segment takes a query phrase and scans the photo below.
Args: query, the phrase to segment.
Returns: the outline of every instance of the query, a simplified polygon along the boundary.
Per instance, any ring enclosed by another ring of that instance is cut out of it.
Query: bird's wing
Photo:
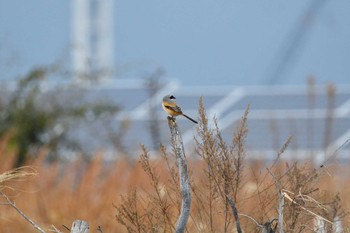
[[[180,107],[176,105],[177,106],[173,106],[167,105],[165,103],[164,107],[168,109],[176,112],[180,114],[182,114],[182,111]]]

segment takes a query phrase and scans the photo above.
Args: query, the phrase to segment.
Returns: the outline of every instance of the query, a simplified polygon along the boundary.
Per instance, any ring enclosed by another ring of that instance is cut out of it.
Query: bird
[[[176,98],[172,95],[166,95],[165,97],[164,95],[162,102],[162,106],[164,110],[165,111],[171,116],[173,117],[181,115],[185,117],[191,121],[196,124],[198,124],[198,122],[188,116],[183,113],[181,109],[177,104],[175,101]]]

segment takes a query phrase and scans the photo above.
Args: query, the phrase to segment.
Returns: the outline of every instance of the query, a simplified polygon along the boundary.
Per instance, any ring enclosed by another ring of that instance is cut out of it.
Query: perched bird
[[[171,116],[174,117],[180,115],[184,116],[185,117],[195,123],[198,124],[198,122],[188,116],[183,113],[181,109],[174,100],[175,99],[177,99],[172,95],[167,95],[163,97],[162,104],[163,109]]]

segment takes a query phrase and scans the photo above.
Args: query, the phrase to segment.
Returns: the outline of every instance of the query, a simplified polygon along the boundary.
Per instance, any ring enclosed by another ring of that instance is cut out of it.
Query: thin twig
[[[63,233],[57,229],[54,225],[51,225],[52,231],[51,229],[47,230],[50,232],[61,233]]]
[[[70,232],[71,231],[70,228],[63,224],[62,226]]]
[[[325,164],[329,161],[334,157],[335,157],[335,156],[340,149],[341,149],[350,142],[350,138],[348,139],[341,145],[330,155],[326,161],[320,165],[320,168],[325,167],[327,166]]]
[[[308,195],[303,194],[300,192],[299,191],[299,195],[295,196],[294,199],[294,200],[299,197],[305,202],[310,202],[315,204],[320,208],[325,211],[327,211],[327,208],[319,202],[317,201],[313,198]],[[284,189],[282,191],[284,194],[289,193],[293,195],[296,195],[292,192],[288,190]]]
[[[18,208],[17,207],[14,202],[11,201],[5,194],[0,191],[0,195],[4,198],[6,199],[6,200],[9,204],[10,205],[27,221],[37,230],[42,233],[44,233],[46,232],[42,229],[28,217]]]
[[[324,168],[327,174],[327,175],[331,177],[332,175],[330,171],[326,165],[322,164],[320,167],[320,168]]]
[[[253,221],[258,227],[262,228],[264,226],[262,225],[255,220],[254,218],[248,215],[239,213],[238,215],[246,217]]]
[[[288,200],[292,202],[292,203],[297,205],[304,210],[309,213],[320,218],[325,221],[333,225],[333,224],[334,223],[329,220],[309,210],[299,204],[291,198],[288,194],[284,192],[283,195],[284,193],[284,197],[288,198],[286,199]]]

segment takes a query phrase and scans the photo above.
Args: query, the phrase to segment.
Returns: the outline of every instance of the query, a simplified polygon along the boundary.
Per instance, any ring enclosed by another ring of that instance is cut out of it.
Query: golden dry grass
[[[106,165],[97,154],[89,164],[81,160],[65,164],[61,163],[47,164],[39,159],[28,164],[38,172],[37,176],[23,180],[8,181],[1,184],[2,191],[8,195],[24,213],[44,229],[50,229],[50,225],[54,225],[63,232],[67,232],[62,225],[70,227],[72,222],[77,219],[84,219],[90,223],[92,229],[96,229],[100,225],[105,232],[128,232],[116,219],[117,210],[115,206],[120,207],[122,200],[121,196],[131,192],[137,187],[137,203],[144,205],[148,203],[159,203],[159,199],[154,201],[155,191],[152,181],[143,170],[141,164],[135,161],[120,160]],[[349,203],[350,188],[346,185],[349,181],[349,176],[343,176],[339,169],[346,169],[338,165],[332,168],[333,172],[331,177],[325,172],[319,169],[317,177],[313,178],[308,176],[314,172],[311,166],[298,166],[298,170],[293,171],[286,175],[285,171],[291,169],[281,162],[275,166],[274,171],[281,180],[282,185],[291,192],[298,191],[303,194],[311,196],[326,207],[324,217],[332,217],[331,203],[335,200],[335,195],[339,193],[340,202],[337,211],[348,209]],[[272,178],[265,173],[267,165],[261,162],[246,163],[243,175],[243,180],[239,190],[236,203],[239,213],[247,214],[262,223],[277,217],[277,196]],[[201,160],[190,160],[191,179],[193,186],[191,215],[188,225],[189,232],[208,232],[210,222],[206,221],[209,213],[207,207],[209,202],[205,170],[207,165]],[[172,186],[172,176],[167,167],[164,159],[151,160],[150,164],[159,177],[158,185],[161,200],[167,200],[170,216],[167,232],[172,232],[171,224],[175,224],[178,212],[176,188]],[[36,232],[31,225],[9,206],[0,205],[0,226],[1,232]],[[223,229],[225,214],[222,204],[216,196],[212,201],[213,226],[218,233]],[[297,213],[303,219],[309,219],[313,216],[299,208],[295,208],[296,213],[290,213],[286,211],[285,222],[301,221],[300,218],[293,219]],[[259,228],[248,218],[241,216],[242,225],[246,232],[257,232]],[[0,171],[10,170],[11,160],[2,153]],[[154,208],[150,205],[136,208],[141,216],[147,208],[157,211],[163,210]],[[313,205],[306,203],[304,207],[319,214],[322,212]],[[343,219],[343,226],[348,226],[349,216],[339,213]],[[291,187],[297,184],[296,179],[303,179],[305,185],[298,187]],[[228,229],[234,229],[232,218]],[[313,179],[312,182],[307,182],[308,178]],[[309,224],[313,220],[309,220],[304,223]],[[313,232],[306,229],[302,232]]]

